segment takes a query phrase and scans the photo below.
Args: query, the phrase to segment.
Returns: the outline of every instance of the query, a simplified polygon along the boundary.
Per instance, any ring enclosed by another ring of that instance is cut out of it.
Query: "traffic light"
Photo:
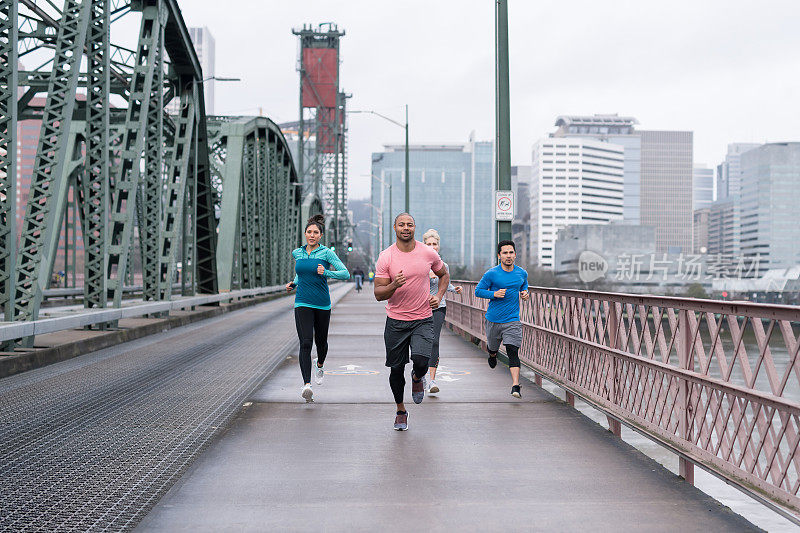
[[[348,242],[347,245],[347,250],[348,252],[352,252],[353,250],[353,246],[352,242]]]

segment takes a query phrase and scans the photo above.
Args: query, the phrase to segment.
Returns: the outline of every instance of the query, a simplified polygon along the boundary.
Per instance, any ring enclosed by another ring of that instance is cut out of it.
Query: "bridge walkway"
[[[523,400],[511,398],[508,371],[501,365],[490,371],[480,349],[445,330],[442,335],[442,363],[438,380],[442,392],[415,406],[408,395],[409,432],[393,432],[394,408],[385,369],[382,334],[385,313],[368,291],[345,295],[333,312],[325,384],[315,387],[315,402],[307,405],[300,397],[300,376],[296,356],[289,356],[249,399],[227,431],[199,458],[138,526],[141,531],[374,531],[426,530],[495,531],[503,529],[555,531],[749,531],[757,528],[531,382],[523,382]]]

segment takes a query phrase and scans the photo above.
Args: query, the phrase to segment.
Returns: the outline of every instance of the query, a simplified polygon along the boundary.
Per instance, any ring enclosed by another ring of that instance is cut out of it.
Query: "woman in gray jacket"
[[[437,370],[439,359],[439,351],[440,335],[446,314],[446,301],[443,297],[438,308],[433,310],[434,332],[431,355],[429,365],[428,392],[432,394],[438,393],[440,390],[435,381],[435,377]],[[438,254],[440,249],[440,237],[438,233],[435,229],[428,229],[423,236],[423,243],[428,246],[432,247]],[[438,282],[439,278],[432,272],[430,271],[431,295],[438,293]],[[462,287],[449,284],[447,291],[459,294],[462,292]],[[446,262],[445,267],[449,270]]]

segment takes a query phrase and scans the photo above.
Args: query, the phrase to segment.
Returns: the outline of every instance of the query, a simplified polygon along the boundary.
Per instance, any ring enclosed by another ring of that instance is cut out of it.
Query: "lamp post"
[[[405,124],[401,123],[391,118],[377,112],[370,110],[351,110],[346,113],[358,113],[375,115],[384,119],[404,129],[405,131],[405,203],[404,212],[410,212],[410,190],[409,186],[410,180],[410,174],[409,165],[410,161],[409,154],[409,134],[408,111],[408,106],[406,103],[405,108]]]
[[[496,169],[496,191],[511,191],[510,149],[510,114],[509,91],[509,59],[508,36],[508,0],[496,0],[496,125],[496,143],[495,148],[496,158],[495,163]],[[495,234],[496,242],[512,238],[512,222],[508,220],[496,220],[495,224],[496,228]]]
[[[378,213],[379,217],[380,224],[375,226],[378,226],[379,236],[379,245],[382,251],[384,246],[383,237],[383,209],[377,207],[370,203],[367,203],[367,205],[372,208]]]

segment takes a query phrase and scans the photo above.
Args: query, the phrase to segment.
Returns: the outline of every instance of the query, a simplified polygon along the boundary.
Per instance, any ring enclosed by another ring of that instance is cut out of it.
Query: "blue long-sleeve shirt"
[[[528,289],[528,283],[527,272],[516,264],[511,272],[505,271],[500,264],[486,271],[475,289],[475,296],[490,300],[486,314],[486,320],[497,323],[506,323],[520,320],[519,313],[519,293]],[[494,298],[494,292],[501,289],[506,289],[505,297],[501,298]]]
[[[309,253],[304,246],[293,250],[292,255],[296,262],[295,268],[296,274],[293,282],[296,286],[295,307],[307,307],[326,310],[331,308],[331,301],[327,282],[327,278],[343,280],[349,279],[350,275],[345,266],[334,252],[323,245],[319,246]],[[317,274],[317,269],[320,264],[325,268],[323,275]]]

